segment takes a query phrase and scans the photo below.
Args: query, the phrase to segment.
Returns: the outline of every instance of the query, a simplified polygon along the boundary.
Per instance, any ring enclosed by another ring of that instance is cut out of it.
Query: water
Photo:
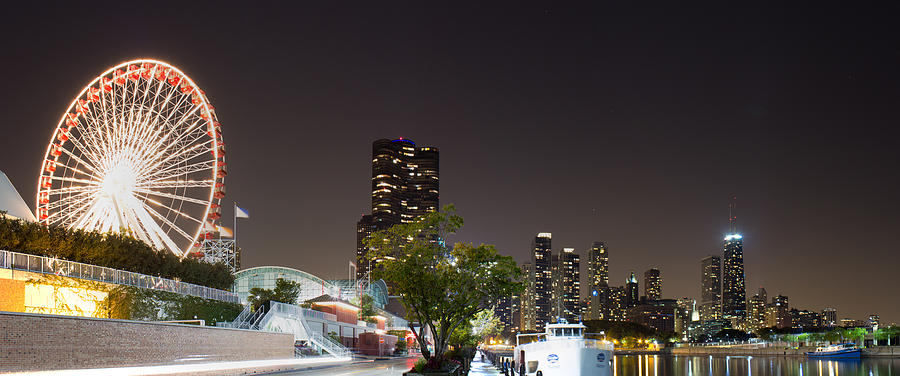
[[[712,357],[706,356],[643,355],[616,355],[614,359],[615,376],[703,376],[710,375],[741,376],[745,375],[754,376],[842,376],[900,376],[900,358],[867,358],[856,360],[812,360],[805,357],[787,357],[765,356],[754,357],[744,356]]]

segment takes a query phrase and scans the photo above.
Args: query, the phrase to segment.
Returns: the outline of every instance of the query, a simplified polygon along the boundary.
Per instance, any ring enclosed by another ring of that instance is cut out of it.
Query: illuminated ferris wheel
[[[165,62],[143,59],[120,64],[100,74],[78,94],[60,120],[55,130],[41,166],[37,197],[37,218],[43,224],[102,232],[126,230],[139,239],[159,249],[166,249],[179,256],[188,255],[203,238],[209,238],[215,230],[214,222],[220,217],[220,202],[225,194],[225,146],[215,112],[204,92],[183,72]]]

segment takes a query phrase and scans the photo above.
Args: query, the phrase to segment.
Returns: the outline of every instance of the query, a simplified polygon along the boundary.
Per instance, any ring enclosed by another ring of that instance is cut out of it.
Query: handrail
[[[54,275],[87,280],[91,280],[113,284],[130,286],[155,290],[164,291],[233,303],[240,303],[237,293],[175,280],[126,271],[43,256],[32,255],[4,250],[0,250],[0,268],[26,271],[50,275]]]

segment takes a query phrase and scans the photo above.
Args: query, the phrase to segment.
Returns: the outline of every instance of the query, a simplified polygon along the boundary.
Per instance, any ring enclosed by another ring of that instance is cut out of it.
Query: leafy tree
[[[445,245],[446,236],[456,232],[463,224],[462,218],[455,214],[454,206],[448,205],[441,211],[427,214],[411,223],[395,225],[388,229],[375,232],[366,241],[368,255],[376,264],[375,271],[376,277],[384,279],[398,294],[408,314],[410,328],[413,332],[430,369],[441,367],[450,336],[458,327],[465,324],[478,312],[488,307],[491,302],[521,290],[519,280],[521,271],[511,256],[500,256],[492,245],[476,245],[468,243],[457,243],[450,248]],[[426,325],[434,337],[434,352],[430,352],[424,338]],[[414,321],[423,325],[417,331],[413,325]]]
[[[374,317],[377,313],[374,307],[374,299],[371,295],[365,294],[359,299],[359,304],[358,319],[361,320],[372,323],[377,322],[377,321]]]
[[[844,338],[844,330],[841,328],[836,328],[824,334],[824,339],[831,343],[838,342],[842,342]]]
[[[265,289],[256,287],[249,290],[248,301],[251,305],[253,311],[256,311],[260,306],[267,305],[270,301],[274,301],[287,304],[296,304],[297,298],[300,292],[300,283],[278,278],[274,289]]]
[[[470,321],[472,335],[481,340],[500,334],[503,330],[504,326],[499,317],[495,316],[493,309],[484,309],[476,314],[473,320]]]
[[[866,330],[862,328],[854,328],[846,331],[845,335],[848,339],[852,340],[857,343],[861,342],[865,337],[866,333]]]
[[[595,320],[589,320],[582,322],[587,328],[587,333],[595,333],[604,332],[608,339],[622,340],[627,337],[633,337],[636,339],[646,339],[654,336],[658,333],[653,329],[647,326],[638,323],[623,321]]]
[[[749,335],[745,332],[740,330],[734,329],[723,329],[716,334],[713,338],[719,341],[745,341],[749,339]]]

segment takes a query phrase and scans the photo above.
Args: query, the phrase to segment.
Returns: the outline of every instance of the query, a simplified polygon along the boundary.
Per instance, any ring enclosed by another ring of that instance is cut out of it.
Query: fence
[[[108,283],[169,292],[234,303],[239,303],[238,295],[232,292],[169,279],[120,270],[53,258],[0,250],[0,268],[18,270],[69,277]]]

